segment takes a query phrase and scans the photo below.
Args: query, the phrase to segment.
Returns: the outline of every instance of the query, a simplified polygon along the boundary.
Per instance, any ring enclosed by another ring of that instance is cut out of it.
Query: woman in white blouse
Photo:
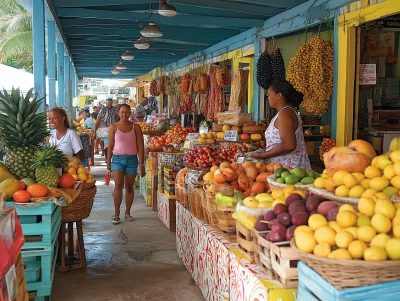
[[[51,131],[49,144],[56,145],[62,151],[64,155],[69,157],[74,156],[78,157],[81,161],[85,161],[85,156],[80,138],[76,132],[71,129],[68,120],[67,114],[63,108],[59,107],[56,107],[49,111],[48,117],[49,123],[53,131]]]

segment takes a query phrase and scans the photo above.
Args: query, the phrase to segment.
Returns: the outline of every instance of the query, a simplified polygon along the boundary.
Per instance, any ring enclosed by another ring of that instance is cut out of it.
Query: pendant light
[[[134,42],[134,44],[135,48],[143,50],[144,49],[148,49],[150,47],[150,43],[143,37],[140,37],[139,39]]]
[[[110,72],[114,75],[116,75],[120,73],[120,70],[116,69],[114,69]]]
[[[175,7],[168,4],[168,0],[159,0],[159,4],[158,13],[163,16],[168,17],[173,17],[177,15],[177,11]]]
[[[128,60],[129,61],[134,59],[134,56],[131,52],[127,51],[126,52],[122,54],[121,58],[124,60]]]
[[[118,64],[114,67],[119,70],[125,70],[127,67],[123,64],[122,60],[118,63],[120,64]]]
[[[149,23],[149,25],[142,30],[141,33],[144,37],[151,38],[159,38],[163,36],[163,32],[157,27],[155,23]]]

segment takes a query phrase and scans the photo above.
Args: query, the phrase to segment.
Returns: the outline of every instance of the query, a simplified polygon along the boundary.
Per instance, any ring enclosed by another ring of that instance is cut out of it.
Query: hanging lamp
[[[129,61],[134,59],[134,56],[131,52],[127,51],[126,52],[122,54],[121,58],[124,60],[128,60]]]
[[[126,65],[123,64],[122,60],[118,63],[120,64],[118,64],[114,67],[119,70],[125,70],[127,68]]]
[[[159,38],[163,36],[163,32],[157,27],[155,23],[149,23],[149,25],[143,29],[140,33],[142,34],[142,36],[149,38]]]
[[[113,69],[112,71],[111,69],[111,73],[115,75],[119,74],[120,72],[121,71],[117,69]]]
[[[168,0],[159,0],[159,4],[158,13],[163,16],[168,17],[172,17],[176,16],[178,12],[177,11],[175,7],[168,4]]]
[[[148,49],[150,47],[150,43],[143,37],[140,37],[139,39],[134,42],[134,44],[135,48],[143,50],[144,49]]]

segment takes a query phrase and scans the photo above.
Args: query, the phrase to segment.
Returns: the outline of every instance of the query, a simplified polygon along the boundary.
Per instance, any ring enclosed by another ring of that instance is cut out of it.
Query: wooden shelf
[[[304,135],[304,138],[306,142],[315,141],[323,141],[323,138],[330,138],[330,136],[324,135]]]
[[[324,126],[326,125],[318,124],[316,125],[302,125],[302,127],[317,127]]]

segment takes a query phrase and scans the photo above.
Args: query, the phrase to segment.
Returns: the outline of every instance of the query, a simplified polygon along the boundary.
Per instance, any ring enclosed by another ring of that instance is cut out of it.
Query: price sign
[[[240,164],[244,163],[245,158],[244,157],[240,157],[237,159],[237,163]]]
[[[192,141],[197,140],[199,138],[199,134],[197,133],[189,133],[187,136],[187,140]]]
[[[229,131],[225,131],[224,136],[224,140],[227,141],[238,141],[238,131],[236,130],[227,130]]]
[[[191,141],[185,141],[184,146],[183,148],[186,149],[191,149]]]
[[[203,133],[207,134],[209,130],[208,127],[202,126],[200,126],[199,131],[200,134],[205,134]]]

